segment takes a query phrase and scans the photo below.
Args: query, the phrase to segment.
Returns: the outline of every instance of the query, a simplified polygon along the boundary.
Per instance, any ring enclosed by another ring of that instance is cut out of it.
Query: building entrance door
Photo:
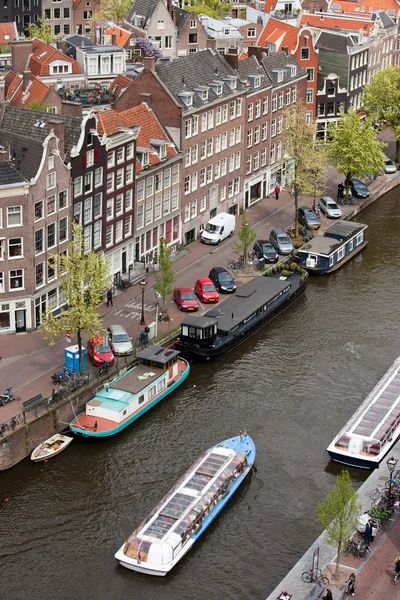
[[[26,310],[17,310],[15,311],[15,315],[16,333],[26,332]]]
[[[122,274],[126,274],[127,270],[127,255],[126,248],[123,248],[121,257],[122,259]]]

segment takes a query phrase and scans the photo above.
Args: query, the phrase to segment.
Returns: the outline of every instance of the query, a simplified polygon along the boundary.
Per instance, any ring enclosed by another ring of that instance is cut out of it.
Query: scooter
[[[10,388],[7,388],[6,392],[2,394],[0,394],[0,404],[3,406],[8,403],[14,400],[15,400],[15,395],[13,391],[12,387],[8,387]]]

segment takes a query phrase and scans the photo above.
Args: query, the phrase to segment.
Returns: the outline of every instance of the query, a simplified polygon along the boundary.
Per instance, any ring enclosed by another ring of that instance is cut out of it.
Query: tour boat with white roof
[[[99,438],[113,435],[118,433],[137,419],[163,399],[181,384],[189,375],[190,367],[186,360],[180,358],[178,351],[160,346],[152,345],[137,354],[138,364],[113,380],[104,384],[94,397],[86,405],[85,411],[76,417],[70,424],[70,429],[74,434],[85,437]]]
[[[253,466],[256,452],[254,442],[246,432],[221,442],[203,453],[125,542],[115,555],[120,564],[129,569],[152,575],[164,576],[175,566],[194,544],[224,507],[243,481]]]
[[[327,448],[328,453],[333,460],[348,465],[368,469],[376,468],[397,441],[400,435],[400,356],[368,396],[345,426]]]

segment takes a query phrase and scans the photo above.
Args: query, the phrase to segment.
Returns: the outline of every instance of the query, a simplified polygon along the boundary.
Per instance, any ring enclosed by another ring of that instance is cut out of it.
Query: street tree
[[[388,66],[387,68],[375,74],[370,83],[365,86],[363,99],[364,107],[368,114],[375,121],[381,123],[386,120],[391,124],[396,140],[396,162],[400,162],[400,66]]]
[[[37,38],[48,44],[50,44],[54,39],[59,36],[52,34],[51,26],[46,24],[45,19],[39,19],[37,22],[29,24],[26,29],[27,31],[27,38],[32,39]]]
[[[345,544],[351,537],[355,529],[356,523],[362,506],[358,503],[358,496],[353,488],[349,473],[348,471],[342,471],[342,474],[336,477],[336,483],[334,488],[328,492],[328,496],[326,501],[318,504],[318,517],[321,524],[325,530],[325,541],[336,549],[337,553],[335,575],[337,576],[339,572],[340,558],[342,549]]]
[[[228,15],[229,9],[228,5],[218,0],[185,0],[184,4],[185,4],[184,8],[189,11],[193,11],[199,14],[203,14],[213,18],[219,19]]]
[[[125,19],[128,11],[132,3],[132,0],[102,0],[96,11],[94,16],[94,20],[101,20],[108,21],[106,20],[116,21]]]
[[[46,337],[52,345],[58,336],[68,331],[75,334],[78,347],[81,348],[83,335],[90,337],[100,334],[103,330],[101,318],[97,310],[103,299],[103,294],[110,284],[110,278],[107,265],[102,255],[98,254],[91,250],[87,253],[84,252],[82,226],[74,224],[72,228],[72,238],[68,245],[68,253],[49,259],[49,267],[56,268],[60,276],[60,290],[66,302],[67,307],[57,318],[47,309],[43,329]],[[80,352],[79,361],[80,374],[82,372],[82,358]]]
[[[328,129],[329,147],[331,158],[337,170],[345,175],[346,200],[349,196],[350,181],[352,177],[366,178],[368,176],[376,176],[382,173],[384,167],[385,155],[381,149],[387,145],[377,139],[370,118],[362,120],[353,108],[346,113],[341,113],[341,120],[330,125]]]
[[[156,59],[164,57],[162,53],[157,47],[153,46],[151,42],[148,38],[139,37],[134,40],[134,45],[135,49],[141,49],[141,56],[135,55],[134,53],[133,57],[140,61],[142,57],[155,57]]]
[[[252,244],[257,236],[256,230],[252,228],[249,222],[246,211],[245,210],[243,214],[242,225],[238,233],[238,240],[235,240],[232,244],[233,249],[243,256],[244,264],[245,269],[249,250]]]
[[[173,291],[173,285],[175,277],[171,259],[171,249],[167,244],[165,238],[161,238],[159,251],[158,262],[159,270],[154,276],[155,281],[154,288],[161,296],[162,300],[162,309],[163,311],[166,299]]]
[[[287,114],[285,128],[283,134],[283,144],[286,156],[291,159],[291,165],[288,175],[288,182],[294,196],[295,206],[295,236],[298,237],[298,202],[300,196],[309,196],[318,191],[323,172],[323,154],[319,147],[315,144],[315,125],[311,124],[307,122],[307,115],[304,103],[298,102]],[[319,163],[318,176],[312,175],[314,168]]]
[[[310,194],[313,198],[313,211],[316,207],[316,199],[324,194],[327,184],[327,173],[329,158],[328,146],[319,143],[315,148],[310,158],[309,164],[307,166],[307,171],[309,180]]]

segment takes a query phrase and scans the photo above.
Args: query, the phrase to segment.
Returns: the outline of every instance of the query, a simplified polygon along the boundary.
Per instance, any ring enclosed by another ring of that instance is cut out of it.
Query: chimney
[[[62,101],[62,114],[66,116],[71,116],[81,118],[82,116],[82,111],[83,105],[79,102]]]
[[[21,73],[25,70],[29,55],[32,54],[32,43],[31,39],[26,41],[22,41],[12,42],[11,48],[12,58],[12,70],[17,73]]]
[[[288,46],[282,46],[282,52],[284,52],[287,56],[288,54]]]
[[[140,102],[142,103],[146,102],[148,106],[151,107],[152,97],[151,93],[140,93]]]
[[[206,43],[206,47],[207,49],[216,50],[216,39],[214,38],[207,38]]]
[[[64,123],[58,121],[54,119],[51,119],[47,121],[48,134],[53,130],[55,135],[58,139],[58,146],[62,159],[64,156]]]
[[[223,56],[229,65],[235,70],[237,70],[239,61],[238,57],[238,53],[237,49],[230,49],[231,50],[227,53],[223,55]],[[236,50],[236,52],[232,51]]]
[[[116,39],[116,34],[112,34],[111,39],[113,47],[114,46],[118,45],[117,44]]]
[[[249,46],[248,49],[248,56],[255,56],[257,59],[260,63],[262,59],[264,54],[268,56],[268,50],[269,49],[258,46]]]
[[[172,16],[171,14],[173,22],[176,26],[177,19],[176,12],[176,7],[172,7]]]
[[[156,71],[155,70],[155,66],[156,60],[154,56],[150,57],[144,57],[143,60],[144,70]]]
[[[66,46],[67,48],[66,40],[64,39],[57,39],[56,43],[57,49],[63,52],[64,53],[66,53]]]
[[[31,81],[31,71],[29,70],[27,70],[23,72],[23,92],[25,92],[28,86]]]
[[[173,4],[172,0],[167,0],[167,9],[169,13],[171,16],[172,17],[173,8]]]

